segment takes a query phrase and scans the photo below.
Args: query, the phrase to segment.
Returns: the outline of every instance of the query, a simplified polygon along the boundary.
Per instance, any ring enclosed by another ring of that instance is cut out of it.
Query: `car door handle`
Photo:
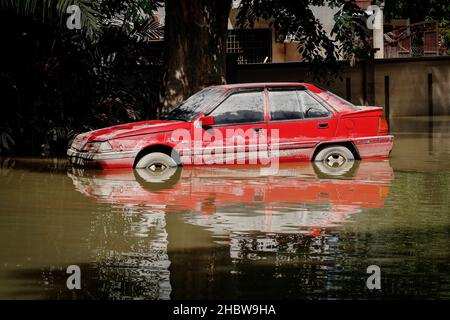
[[[329,124],[328,126],[328,123],[320,123],[319,122],[318,127],[322,129],[328,128]]]

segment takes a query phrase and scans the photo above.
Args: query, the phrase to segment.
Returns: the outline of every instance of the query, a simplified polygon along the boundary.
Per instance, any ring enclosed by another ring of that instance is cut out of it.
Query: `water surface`
[[[257,167],[183,169],[176,172],[173,178],[163,183],[158,183],[129,170],[95,171],[70,168],[64,159],[40,159],[2,158],[0,165],[0,299],[204,299],[236,298],[373,299],[412,298],[423,299],[450,299],[450,118],[441,117],[431,120],[427,118],[404,118],[390,120],[396,139],[391,161],[357,163],[345,175],[338,177],[326,175],[309,163],[284,164],[275,175],[267,174]],[[68,290],[66,268],[70,265],[79,265],[82,272],[82,290]],[[382,273],[382,289],[372,291],[366,288],[367,268],[378,264]]]

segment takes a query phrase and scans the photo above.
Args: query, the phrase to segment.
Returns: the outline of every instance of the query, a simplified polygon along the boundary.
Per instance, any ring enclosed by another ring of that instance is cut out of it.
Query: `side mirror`
[[[202,127],[207,127],[215,124],[215,120],[213,116],[204,116],[206,117],[202,117],[201,120]]]

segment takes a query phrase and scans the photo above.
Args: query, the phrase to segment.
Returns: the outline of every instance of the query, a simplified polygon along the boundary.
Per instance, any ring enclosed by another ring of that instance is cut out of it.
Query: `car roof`
[[[247,88],[273,87],[295,87],[297,86],[302,87],[306,87],[306,88],[315,92],[322,92],[323,90],[312,84],[307,83],[291,82],[263,82],[259,83],[241,83],[221,85],[214,86],[212,87],[218,88],[222,88],[228,90],[232,89]]]

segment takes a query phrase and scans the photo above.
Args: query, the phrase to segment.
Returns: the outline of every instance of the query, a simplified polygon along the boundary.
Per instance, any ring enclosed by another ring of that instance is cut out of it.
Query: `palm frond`
[[[86,0],[0,0],[0,11],[7,11],[26,16],[40,17],[43,22],[50,20],[58,21],[63,26],[64,26],[68,17],[67,8],[71,5],[77,5],[81,11],[81,27],[84,33],[85,32],[89,39],[94,40],[98,39],[99,34],[101,30],[100,14],[97,8],[98,4],[94,1]]]
[[[154,16],[150,16],[140,23],[136,23],[132,32],[132,35],[135,36],[137,41],[142,41],[146,42],[149,41],[162,40],[164,33],[164,28]]]

